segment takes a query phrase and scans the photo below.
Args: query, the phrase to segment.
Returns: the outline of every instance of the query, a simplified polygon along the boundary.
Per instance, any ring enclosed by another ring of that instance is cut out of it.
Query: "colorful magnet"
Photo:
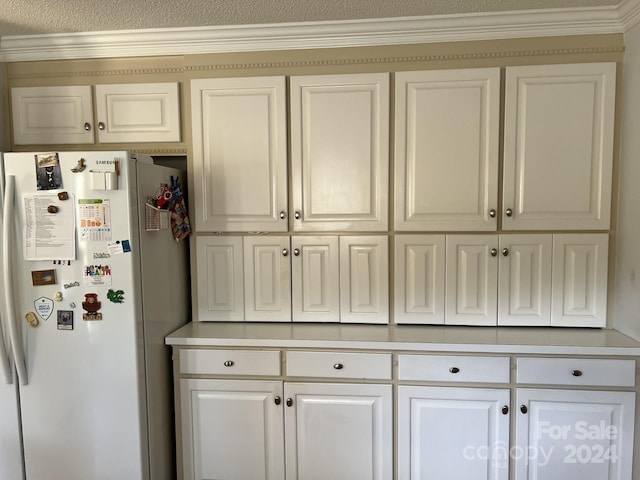
[[[39,325],[39,321],[35,313],[33,312],[27,312],[29,313],[25,314],[25,318],[29,326],[34,328],[38,326]]]
[[[59,310],[57,313],[57,330],[73,330],[73,311],[69,310]]]
[[[109,265],[89,265],[84,268],[84,285],[94,286],[98,285],[105,286],[111,285],[111,270]]]
[[[122,290],[117,290],[115,291],[111,289],[109,289],[107,293],[107,298],[113,303],[123,303],[124,301],[124,291]]]
[[[56,272],[54,268],[50,270],[37,270],[31,272],[32,278],[32,286],[52,285],[56,285]]]
[[[101,308],[101,303],[98,299],[96,293],[85,293],[85,301],[82,302],[82,307],[87,312],[83,314],[83,320],[89,321],[92,320],[102,320],[102,314],[97,311]]]
[[[54,303],[52,299],[45,297],[40,297],[34,301],[34,305],[36,312],[40,318],[46,321],[51,315],[53,311]]]
[[[62,176],[60,168],[58,153],[46,153],[44,154],[36,154],[35,158],[37,190],[50,190],[62,188]]]

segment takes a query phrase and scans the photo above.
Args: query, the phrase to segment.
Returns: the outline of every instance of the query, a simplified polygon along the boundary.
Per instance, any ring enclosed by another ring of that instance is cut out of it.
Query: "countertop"
[[[640,342],[614,330],[605,329],[531,327],[475,327],[396,325],[312,324],[288,323],[202,322],[190,322],[165,338],[166,345],[179,346],[242,347],[247,348],[306,348],[432,352],[540,354],[624,356],[640,356]]]

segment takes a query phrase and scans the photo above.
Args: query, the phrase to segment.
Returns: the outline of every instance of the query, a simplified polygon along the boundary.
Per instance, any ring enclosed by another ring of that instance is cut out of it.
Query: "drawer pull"
[[[579,377],[582,376],[583,372],[580,370],[572,370],[571,374],[575,377]]]
[[[505,415],[507,415],[509,411],[509,407],[506,405],[505,404],[502,408],[502,413]]]
[[[524,414],[526,414],[528,410],[527,406],[523,404],[523,405],[520,406],[520,411]]]
[[[451,367],[449,370],[450,373],[454,374],[459,373],[460,369],[457,367]]]
[[[333,365],[333,368],[337,370],[340,370],[344,368],[344,365],[341,363],[337,363]]]
[[[230,360],[228,360],[223,363],[223,365],[226,367],[230,367],[234,365],[234,362]]]

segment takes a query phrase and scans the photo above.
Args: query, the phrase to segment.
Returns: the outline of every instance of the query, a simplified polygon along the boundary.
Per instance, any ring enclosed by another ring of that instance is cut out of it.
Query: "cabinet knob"
[[[228,360],[223,363],[223,365],[226,367],[232,367],[234,364],[234,362],[230,360]]]
[[[583,372],[580,370],[572,370],[571,374],[575,377],[579,377],[582,376]]]
[[[490,251],[491,256],[495,257],[495,255],[496,257],[498,252],[496,248],[492,248]]]
[[[504,405],[501,410],[504,415],[507,415],[509,411],[509,407],[506,405]]]
[[[528,410],[527,406],[523,404],[523,405],[520,406],[520,411],[524,414],[525,414],[529,411]]]
[[[102,131],[105,130],[106,127],[104,123],[103,122],[99,122],[98,125],[98,129]]]
[[[298,211],[297,210],[294,214],[294,218],[299,220],[301,217],[301,213]]]
[[[509,255],[509,249],[507,248],[503,248],[502,251],[503,256],[505,256],[505,257]]]
[[[333,365],[333,368],[337,370],[340,370],[344,368],[344,365],[341,363],[337,363]]]
[[[459,372],[460,371],[458,367],[451,367],[449,370],[450,373],[455,374]]]
[[[279,215],[280,219],[286,219],[286,213],[285,211],[281,211]]]
[[[491,218],[495,218],[496,216],[496,211],[495,209],[491,209],[490,211],[489,209],[489,215]]]
[[[296,247],[293,251],[293,253],[295,256],[299,256],[300,254],[300,250],[297,248]]]
[[[286,257],[287,256],[289,252],[288,249],[284,248],[283,250],[282,248],[282,255]]]
[[[87,122],[85,123],[84,124],[84,130],[86,131],[90,131],[91,129],[91,124]]]
[[[290,407],[293,405],[293,401],[292,398],[287,398],[286,400],[286,404],[289,408]]]
[[[507,217],[511,217],[513,214],[513,210],[511,208],[507,208],[505,211],[505,214]]]
[[[276,405],[280,405],[281,403],[281,398],[280,396],[276,396],[274,399],[275,406]]]

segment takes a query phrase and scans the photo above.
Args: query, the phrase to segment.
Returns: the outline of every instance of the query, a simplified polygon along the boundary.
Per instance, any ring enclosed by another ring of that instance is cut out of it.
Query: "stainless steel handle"
[[[297,210],[294,214],[294,218],[298,220],[301,218],[301,213],[298,211]]]
[[[457,367],[451,367],[449,370],[450,373],[454,374],[459,373],[460,369]]]
[[[283,248],[282,251],[282,255],[286,257],[287,256],[289,252],[287,248]]]
[[[294,256],[299,256],[300,254],[300,250],[297,248],[296,247],[293,251]]]
[[[509,407],[506,405],[505,404],[502,408],[502,412],[505,416],[506,415],[509,413]]]
[[[279,215],[280,219],[286,219],[286,213],[285,211],[281,211]]]
[[[489,209],[489,216],[492,218],[496,217],[497,212],[496,211],[495,209],[491,209],[490,211]]]
[[[232,367],[234,364],[234,362],[230,360],[228,360],[223,363],[223,365],[226,367]]]
[[[507,217],[511,217],[513,214],[513,210],[511,208],[507,208],[505,211],[505,214]]]
[[[579,377],[583,375],[583,372],[580,370],[574,370],[570,373],[575,377]]]
[[[507,256],[509,255],[509,249],[507,248],[503,248],[502,251],[502,255],[506,257]]]
[[[293,405],[293,401],[292,398],[287,398],[286,400],[286,404],[289,408],[290,407]]]
[[[91,124],[87,122],[85,123],[84,124],[84,130],[86,131],[90,131],[91,129]]]
[[[341,363],[337,363],[333,365],[333,368],[337,370],[340,370],[344,368],[344,365]]]
[[[525,414],[529,411],[528,410],[527,406],[523,404],[523,405],[520,406],[520,409],[521,413]]]
[[[13,292],[14,279],[12,278],[10,265],[12,248],[11,235],[14,222],[15,209],[14,205],[15,187],[15,176],[11,175],[6,177],[6,186],[4,198],[3,227],[2,255],[4,268],[3,269],[3,275],[5,298],[5,304],[9,333],[15,366],[21,383],[24,385],[28,385],[28,378],[25,360],[26,359],[17,321],[14,299],[14,290]]]
[[[105,130],[106,127],[104,123],[103,122],[99,122],[98,125],[98,129],[102,131]]]
[[[490,251],[491,256],[495,257],[495,255],[496,257],[498,252],[496,248],[492,248]]]

